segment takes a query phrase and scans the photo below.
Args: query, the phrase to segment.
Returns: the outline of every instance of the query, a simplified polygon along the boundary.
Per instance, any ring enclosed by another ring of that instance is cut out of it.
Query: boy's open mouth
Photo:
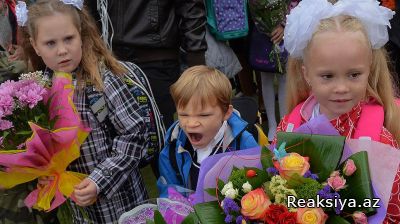
[[[193,143],[197,143],[200,142],[203,136],[202,134],[198,133],[188,133],[190,141]]]

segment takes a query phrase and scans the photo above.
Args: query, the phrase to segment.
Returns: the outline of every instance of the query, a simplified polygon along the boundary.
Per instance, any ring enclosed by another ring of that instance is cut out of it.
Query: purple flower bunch
[[[30,137],[31,133],[28,122],[34,122],[47,128],[49,124],[48,111],[44,102],[47,97],[48,92],[47,87],[48,87],[49,79],[43,76],[41,72],[35,72],[20,75],[20,80],[16,81],[9,80],[4,82],[0,86],[0,149],[15,149],[20,148],[25,141],[27,137]]]

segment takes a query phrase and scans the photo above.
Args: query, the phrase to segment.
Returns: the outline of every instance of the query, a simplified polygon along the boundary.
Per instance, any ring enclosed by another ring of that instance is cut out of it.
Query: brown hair
[[[373,97],[378,103],[384,107],[385,115],[385,120],[384,125],[393,135],[400,144],[400,127],[399,123],[400,111],[395,102],[395,97],[398,96],[395,85],[392,79],[392,76],[388,68],[388,58],[387,53],[384,48],[374,49],[371,48],[372,54],[372,62],[368,81],[367,92],[367,96]],[[287,108],[290,111],[298,104],[307,99],[311,90],[304,79],[301,73],[301,69],[303,64],[303,59],[299,58],[289,58],[287,72],[288,76],[287,85]],[[338,16],[321,20],[320,24],[315,32],[314,32],[310,42],[304,52],[305,58],[307,55],[307,51],[314,36],[327,31],[345,31],[356,32],[361,31],[366,39],[368,43],[370,43],[365,29],[361,22],[354,17],[348,16]]]
[[[22,43],[27,61],[29,61],[33,70],[43,70],[46,66],[43,61],[35,52],[30,43],[29,38],[36,39],[37,35],[37,20],[45,16],[50,16],[59,13],[71,16],[74,24],[80,32],[82,43],[82,59],[77,71],[77,79],[81,86],[85,86],[86,82],[93,84],[97,89],[102,90],[103,88],[103,82],[101,76],[101,70],[103,65],[109,69],[115,74],[120,75],[126,72],[123,66],[118,62],[107,48],[100,36],[94,20],[89,14],[85,7],[81,10],[69,4],[65,4],[59,0],[39,0],[29,7],[27,27],[21,30],[24,31]]]
[[[170,88],[170,92],[177,108],[182,108],[186,107],[190,100],[194,96],[198,98],[202,107],[209,103],[215,103],[221,108],[224,113],[228,110],[231,102],[232,87],[227,77],[220,71],[214,68],[212,68],[203,65],[195,66],[186,69],[176,83],[173,84]]]

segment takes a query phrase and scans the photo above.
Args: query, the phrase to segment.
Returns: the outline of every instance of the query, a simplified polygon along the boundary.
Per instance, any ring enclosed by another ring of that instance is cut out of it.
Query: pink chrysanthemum
[[[0,85],[0,95],[8,95],[13,96],[15,88],[16,82],[15,82],[11,80],[8,80],[4,82]]]
[[[0,118],[0,130],[2,131],[7,130],[13,127],[13,123],[7,120],[1,120]]]
[[[16,90],[15,95],[23,106],[28,105],[30,109],[34,107],[38,104],[37,103],[43,100],[43,96],[46,94],[47,90],[35,82],[30,80],[22,80],[18,90]]]
[[[8,94],[1,94],[0,92],[0,118],[9,115],[11,115],[13,111],[14,107],[14,100],[12,96]]]

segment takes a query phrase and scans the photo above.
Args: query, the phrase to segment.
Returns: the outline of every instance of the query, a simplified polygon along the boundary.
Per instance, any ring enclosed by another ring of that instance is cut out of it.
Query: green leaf
[[[204,190],[205,192],[212,196],[216,197],[216,189],[214,188],[208,188]],[[219,189],[222,190],[222,189],[223,188]]]
[[[225,184],[222,180],[218,178],[218,183],[217,181],[218,187],[218,189],[221,191],[225,185]]]
[[[32,131],[20,131],[15,134],[17,135],[31,135],[32,133]]]
[[[146,224],[154,224],[156,223],[152,220],[148,220],[150,219],[146,220]]]
[[[345,219],[342,217],[335,215],[330,215],[327,221],[326,220],[326,224],[351,224],[351,222],[349,222]]]
[[[341,136],[330,136],[316,135],[306,134],[287,132],[280,132],[277,134],[278,144],[279,146],[282,142],[286,142],[286,151],[299,153],[300,155],[309,157],[310,171],[318,175],[320,181],[326,180],[330,175],[332,171],[336,170],[340,161],[342,155],[345,137]]]
[[[154,223],[157,224],[167,224],[162,215],[158,210],[154,210]]]
[[[199,223],[199,220],[196,214],[196,213],[193,212],[191,213],[183,220],[181,224],[195,224]]]
[[[272,160],[273,156],[272,152],[266,147],[264,146],[261,150],[261,162],[263,169],[264,170],[268,169],[266,168],[274,167],[273,164]]]
[[[34,120],[36,124],[40,119],[45,117],[45,114],[41,114],[37,116],[34,116]]]
[[[5,131],[4,130],[2,138],[3,136],[4,140],[10,133],[11,132]]]
[[[362,151],[357,153],[356,153],[348,158],[353,160],[357,169],[351,176],[343,176],[346,180],[346,184],[348,187],[344,189],[339,191],[339,193],[343,199],[355,199],[358,205],[364,203],[364,199],[369,199],[373,202],[372,198],[375,198],[374,194],[372,189],[370,176],[368,159],[368,155],[366,151]],[[372,204],[370,207],[362,207],[362,211],[368,216],[372,215],[376,213],[376,208],[372,208]],[[357,207],[353,208],[345,207],[345,211],[349,211],[352,212],[361,210]],[[339,168],[342,170],[345,163],[342,163]]]
[[[297,174],[293,174],[287,182],[287,187],[291,189],[293,189],[305,183],[310,179],[306,178],[305,178],[296,173]]]
[[[200,222],[200,223],[209,224],[225,224],[224,220],[225,216],[217,201],[211,201],[213,202],[208,202],[194,205],[195,212]]]
[[[73,223],[73,219],[74,215],[73,212],[70,207],[69,202],[65,202],[67,203],[63,203],[57,210],[57,218],[60,224],[68,224]]]

